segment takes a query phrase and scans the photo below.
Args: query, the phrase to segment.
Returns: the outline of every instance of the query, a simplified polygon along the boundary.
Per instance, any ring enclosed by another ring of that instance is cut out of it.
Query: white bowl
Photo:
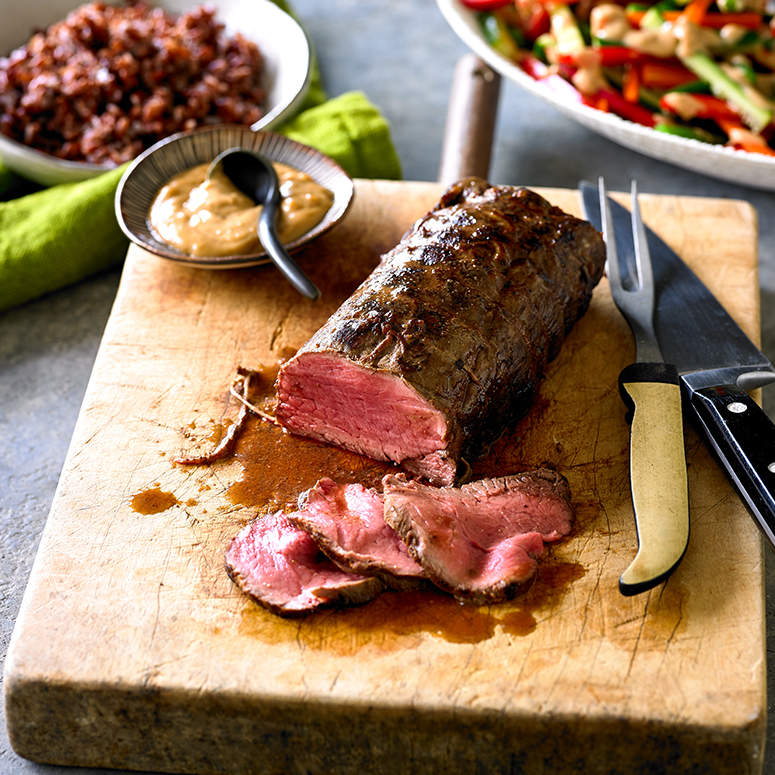
[[[775,190],[775,158],[763,155],[700,142],[662,133],[581,104],[569,102],[529,76],[510,60],[497,52],[486,41],[477,22],[474,12],[468,9],[458,0],[437,0],[437,5],[454,32],[483,60],[502,75],[589,129],[622,145],[654,158],[687,169],[734,183],[767,190]]]
[[[264,116],[250,128],[257,130],[267,130],[277,125],[296,110],[306,95],[310,84],[312,59],[310,43],[302,27],[270,0],[151,0],[151,4],[174,13],[180,13],[200,5],[210,5],[216,9],[216,21],[224,23],[227,36],[240,32],[258,46],[265,59],[265,86],[267,93]],[[34,149],[0,134],[0,160],[20,175],[44,186],[83,180],[96,176],[116,166],[62,160]],[[4,14],[0,30],[0,55],[6,55],[27,42],[33,32],[65,18],[69,12],[84,4],[86,0],[30,0],[14,5],[13,13]]]

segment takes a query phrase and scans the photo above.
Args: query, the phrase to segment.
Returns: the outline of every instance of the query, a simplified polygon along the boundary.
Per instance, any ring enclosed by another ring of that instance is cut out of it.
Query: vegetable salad
[[[485,38],[494,48],[517,64],[529,75],[565,97],[659,131],[775,157],[775,23],[768,0],[662,0],[621,5],[603,0],[462,0],[465,5],[474,9]]]

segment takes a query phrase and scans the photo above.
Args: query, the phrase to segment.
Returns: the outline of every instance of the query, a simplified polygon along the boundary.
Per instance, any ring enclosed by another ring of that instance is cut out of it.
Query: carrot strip
[[[754,143],[748,144],[743,143],[739,144],[736,144],[735,147],[753,153],[759,153],[764,155],[775,156],[775,150],[768,146],[761,146]]]
[[[634,103],[638,103],[640,99],[640,90],[641,84],[640,69],[637,64],[632,63],[624,66],[622,89],[622,95],[627,102]]]
[[[765,155],[775,156],[775,150],[770,147],[764,138],[753,132],[738,119],[732,119],[720,118],[715,120],[729,138],[729,144],[738,149],[754,153],[759,153]]]
[[[698,25],[702,25],[710,7],[712,0],[691,0],[681,13],[679,19],[692,22]]]

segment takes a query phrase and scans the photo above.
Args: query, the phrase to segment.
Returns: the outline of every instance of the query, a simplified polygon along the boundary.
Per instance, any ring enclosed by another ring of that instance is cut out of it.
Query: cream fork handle
[[[672,366],[660,363],[634,363],[623,369],[619,381],[620,393],[631,414],[630,445],[630,470],[631,492],[638,538],[638,551],[635,558],[620,577],[619,588],[622,594],[629,596],[645,592],[667,578],[681,561],[688,545],[690,525],[681,396],[677,370]]]

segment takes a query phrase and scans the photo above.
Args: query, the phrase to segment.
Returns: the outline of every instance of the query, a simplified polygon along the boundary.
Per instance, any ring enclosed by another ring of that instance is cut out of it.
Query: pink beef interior
[[[345,587],[372,586],[373,580],[343,571],[321,555],[315,542],[307,533],[293,526],[282,511],[250,523],[234,538],[226,554],[227,568],[231,577],[240,588],[255,600],[276,613],[291,614],[310,611],[341,595]],[[361,593],[351,590],[354,597]]]
[[[572,510],[567,502],[549,493],[542,495],[539,490],[507,490],[492,494],[493,490],[479,483],[462,486],[455,504],[459,510],[459,515],[471,532],[471,537],[484,547],[497,543],[504,532],[513,533],[538,532],[545,542],[556,541],[569,534],[571,528]]]
[[[399,462],[409,459],[427,459],[432,467],[434,458],[446,448],[446,423],[443,415],[406,383],[396,376],[362,367],[335,353],[303,353],[287,363],[281,372],[277,385],[278,401],[276,416],[279,422],[293,433],[314,438],[375,459]]]
[[[565,487],[558,487],[541,476],[507,477],[495,480],[486,479],[459,487],[432,488],[401,476],[389,475],[383,479],[386,521],[410,544],[412,554],[436,583],[460,596],[495,599],[506,588],[530,580],[537,566],[536,559],[543,555],[543,541],[554,541],[571,531],[572,509],[565,495]]]
[[[422,577],[422,568],[409,556],[408,547],[397,533],[384,521],[384,501],[382,495],[359,484],[339,484],[328,478],[323,478],[301,498],[299,511],[290,517],[294,524],[311,533],[320,547],[336,562],[347,569],[360,573],[387,572],[395,576]]]
[[[494,523],[487,517],[482,525],[481,514],[475,509],[461,508],[454,514],[442,503],[433,504],[426,500],[419,504],[404,504],[412,512],[413,533],[416,539],[415,552],[429,576],[441,582],[451,590],[485,590],[529,579],[537,568],[536,559],[542,555],[544,546],[541,534],[535,531],[514,533],[505,525]]]

